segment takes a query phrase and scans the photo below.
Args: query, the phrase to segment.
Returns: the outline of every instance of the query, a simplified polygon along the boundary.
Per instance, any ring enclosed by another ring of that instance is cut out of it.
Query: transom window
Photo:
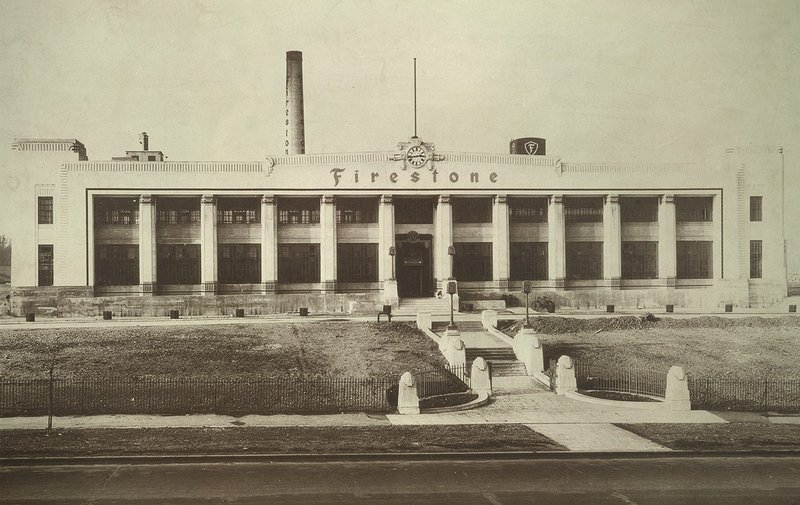
[[[569,197],[564,199],[564,210],[565,222],[570,223],[603,222],[603,197]]]
[[[336,223],[378,223],[378,200],[375,198],[337,198],[335,203],[336,207]]]
[[[95,223],[98,225],[134,225],[139,224],[139,206],[138,199],[130,197],[126,198],[112,197],[99,197],[94,199],[94,207]]]
[[[658,222],[658,197],[620,197],[620,216],[622,222]]]
[[[278,205],[279,224],[283,225],[292,224],[314,224],[320,222],[320,198],[278,198]]]
[[[453,223],[492,223],[492,200],[489,196],[479,198],[452,198],[452,207]]]
[[[713,209],[713,197],[676,197],[675,201],[676,207],[676,220],[679,222],[711,222]]]
[[[546,223],[548,220],[548,203],[547,198],[515,198],[508,198],[509,215],[511,223]]]
[[[156,203],[157,213],[157,220],[159,224],[193,224],[200,223],[200,202],[199,198],[158,198]]]
[[[217,201],[217,222],[220,224],[251,224],[260,223],[260,198],[219,198]]]

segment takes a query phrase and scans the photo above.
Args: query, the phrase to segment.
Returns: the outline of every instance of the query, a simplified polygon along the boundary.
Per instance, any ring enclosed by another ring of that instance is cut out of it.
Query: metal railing
[[[463,365],[464,366],[448,367],[442,369],[426,371],[413,375],[417,386],[417,392],[420,399],[446,394],[465,392],[470,389],[470,367]]]
[[[800,411],[800,378],[773,378],[767,377],[756,379],[737,379],[722,377],[693,377],[689,375],[689,387],[692,407],[703,409],[750,411]]]
[[[623,366],[613,369],[609,367],[600,367],[588,362],[575,362],[577,386],[579,390],[593,390],[625,393],[665,398],[667,371],[656,371],[634,366]]]

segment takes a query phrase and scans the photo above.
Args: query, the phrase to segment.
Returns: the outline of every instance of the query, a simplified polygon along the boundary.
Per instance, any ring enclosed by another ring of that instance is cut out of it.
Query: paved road
[[[181,504],[198,503],[271,504],[292,503],[337,504],[390,503],[405,504],[571,504],[576,503],[638,505],[715,504],[742,504],[797,505],[800,501],[800,457],[752,457],[730,458],[649,457],[612,459],[599,458],[519,460],[377,461],[347,462],[249,462],[241,463],[36,466],[0,468],[0,503],[63,504]]]

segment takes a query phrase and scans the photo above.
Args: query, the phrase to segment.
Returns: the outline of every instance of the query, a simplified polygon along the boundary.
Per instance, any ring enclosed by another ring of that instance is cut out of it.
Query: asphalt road
[[[32,466],[8,466],[0,468],[0,503],[80,504],[279,504],[288,503],[341,504],[386,503],[395,504],[574,504],[741,504],[800,505],[800,457],[664,457],[607,459],[599,457],[577,459],[483,460],[473,458],[442,461],[268,462]]]

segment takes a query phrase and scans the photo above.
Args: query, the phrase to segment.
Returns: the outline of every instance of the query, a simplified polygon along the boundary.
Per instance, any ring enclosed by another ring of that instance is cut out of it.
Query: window
[[[750,240],[750,278],[756,279],[758,278],[762,278],[762,240]]]
[[[337,250],[337,278],[339,282],[378,282],[378,243],[339,243]]]
[[[492,280],[492,243],[488,242],[465,242],[463,243],[454,243],[455,255],[453,259],[453,269],[455,278],[459,281],[488,281]]]
[[[677,241],[677,278],[682,279],[707,279],[712,278],[712,241]]]
[[[652,241],[622,241],[621,276],[624,279],[653,279],[658,277],[658,242]]]
[[[218,279],[221,284],[252,284],[261,282],[261,248],[260,244],[218,244]]]
[[[148,155],[148,161],[156,161],[156,156],[154,155]]]
[[[453,223],[492,223],[492,198],[484,197],[486,198],[452,198],[452,207]]]
[[[676,211],[676,220],[679,222],[712,222],[713,197],[675,197]]]
[[[139,155],[131,155],[131,160],[135,161],[139,161]]]
[[[320,222],[320,198],[278,198],[278,204],[279,224],[283,225],[292,224],[314,224]]]
[[[200,200],[197,198],[158,198],[156,203],[157,211],[157,219],[159,224],[200,224]]]
[[[278,283],[316,283],[320,282],[320,248],[319,244],[280,244],[278,247]]]
[[[53,224],[53,197],[38,197],[38,224]]]
[[[594,280],[603,278],[603,265],[602,242],[566,242],[566,275],[568,280]]]
[[[251,224],[260,223],[260,199],[256,198],[219,198],[217,201],[217,222],[220,224]]]
[[[620,213],[622,222],[658,222],[658,197],[620,197]]]
[[[374,198],[336,198],[336,223],[378,223],[378,200]]]
[[[97,197],[94,201],[94,213],[96,225],[135,225],[139,223],[139,208],[138,199],[134,198],[121,198]]]
[[[157,249],[158,253],[157,264],[157,282],[161,284],[200,284],[200,259],[201,257],[199,244],[159,244]]]
[[[762,221],[762,196],[750,196],[750,222],[758,222]]]
[[[564,214],[566,223],[578,223],[599,222],[603,221],[603,197],[571,197],[564,199]]]
[[[54,282],[53,267],[53,245],[38,245],[38,286],[52,286]]]
[[[511,280],[544,280],[548,279],[548,243],[544,242],[512,242],[510,245],[510,276]]]
[[[139,253],[138,245],[97,245],[95,249],[95,285],[101,286],[108,285],[134,285],[139,284]]]
[[[508,204],[511,223],[547,223],[548,219],[548,203],[547,198],[508,198]]]
[[[432,199],[422,198],[394,198],[395,216],[395,222],[398,224],[433,224],[433,219],[434,205]]]

